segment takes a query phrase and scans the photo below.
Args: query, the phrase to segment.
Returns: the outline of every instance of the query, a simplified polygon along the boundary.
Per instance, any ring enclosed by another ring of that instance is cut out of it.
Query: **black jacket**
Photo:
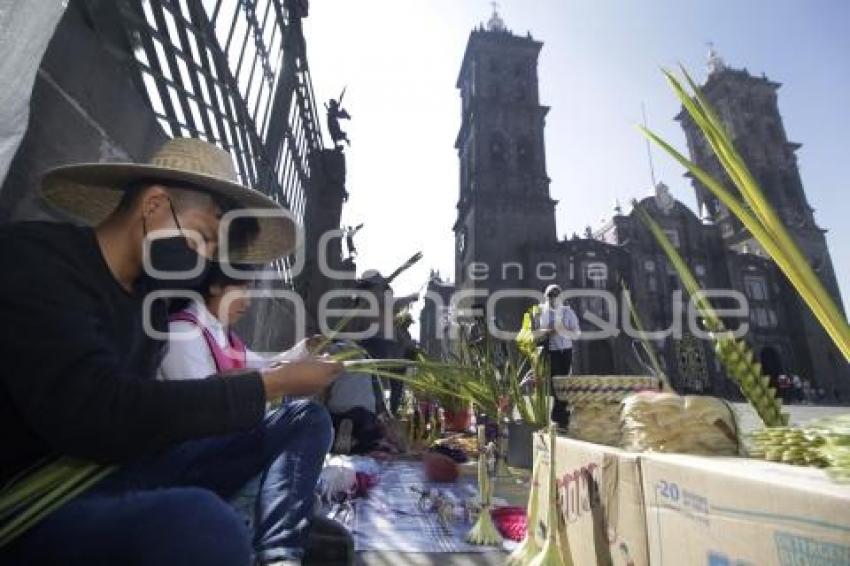
[[[261,422],[266,397],[257,371],[221,379],[216,376],[201,380],[162,382],[154,379],[163,344],[145,335],[142,322],[143,293],[129,293],[116,282],[103,258],[93,230],[64,224],[22,223],[0,227],[0,426],[3,442],[0,452],[0,480],[6,479],[44,456],[61,454],[108,462],[125,462],[190,439],[244,430]],[[151,310],[154,324],[164,326],[164,305],[157,303]]]

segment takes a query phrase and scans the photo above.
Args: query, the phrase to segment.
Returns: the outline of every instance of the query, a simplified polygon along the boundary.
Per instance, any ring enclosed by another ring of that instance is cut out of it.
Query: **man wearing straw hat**
[[[88,225],[28,223],[0,227],[0,319],[3,323],[0,338],[0,427],[5,438],[0,456],[0,482],[21,482],[46,459],[63,456],[119,466],[118,471],[57,509],[0,550],[0,562],[20,564],[157,564],[247,565],[253,557],[262,564],[300,561],[309,527],[316,481],[331,440],[331,424],[325,409],[309,401],[287,403],[269,417],[264,416],[265,402],[287,396],[311,395],[327,386],[343,368],[325,358],[286,363],[273,368],[186,381],[154,380],[163,345],[144,330],[146,318],[154,329],[167,328],[166,305],[155,300],[143,315],[144,297],[153,291],[191,289],[198,283],[218,248],[220,217],[230,210],[253,209],[283,212],[276,202],[238,183],[229,153],[195,139],[175,139],[165,143],[148,164],[89,164],[66,166],[50,171],[43,180],[42,194],[50,204],[85,221]],[[261,264],[290,254],[295,240],[295,225],[284,215],[267,215],[231,224],[226,261]],[[262,474],[254,537],[224,500],[258,473]]]

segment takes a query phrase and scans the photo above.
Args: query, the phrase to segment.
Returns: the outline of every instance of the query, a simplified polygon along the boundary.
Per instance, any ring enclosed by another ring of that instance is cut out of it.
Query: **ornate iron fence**
[[[285,206],[303,221],[308,187],[311,176],[309,155],[323,147],[301,24],[307,10],[306,0],[120,0],[120,10],[124,27],[133,50],[133,63],[138,71],[139,86],[147,95],[152,109],[166,133],[173,136],[193,136],[212,142],[230,152],[241,182],[267,194]],[[290,284],[289,259],[275,265],[285,283]]]

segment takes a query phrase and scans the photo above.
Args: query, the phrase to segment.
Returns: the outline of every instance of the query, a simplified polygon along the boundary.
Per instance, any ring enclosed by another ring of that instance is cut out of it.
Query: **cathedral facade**
[[[454,231],[456,248],[454,291],[480,295],[468,302],[484,309],[487,297],[519,289],[539,291],[552,282],[567,290],[608,291],[616,297],[628,286],[644,327],[660,332],[683,317],[673,298],[682,287],[677,274],[632,207],[619,208],[600,229],[559,241],[556,235],[555,202],[550,196],[544,145],[545,120],[548,108],[539,102],[537,63],[542,44],[530,36],[514,35],[495,13],[487,26],[471,31],[457,83],[461,98],[461,124],[455,145],[460,163],[460,187]],[[659,223],[705,289],[737,290],[748,302],[749,330],[745,337],[769,376],[797,374],[825,392],[827,400],[850,400],[849,366],[780,272],[739,223],[704,187],[694,180],[699,215],[672,197],[664,184],[658,184],[653,195],[636,202]],[[787,140],[778,109],[775,82],[726,65],[713,53],[703,92],[717,110],[762,188],[838,304],[842,302],[823,230],[817,226],[803,188],[794,154],[799,145]],[[738,393],[714,355],[711,342],[694,336],[685,325],[684,331],[672,337],[660,334],[653,342],[666,372],[678,391],[734,397]],[[614,336],[580,340],[576,345],[574,374],[629,374],[645,372],[635,353],[636,341],[623,331]],[[589,293],[570,299],[588,338],[600,327],[599,320],[613,320],[621,328],[623,306]],[[685,131],[691,159],[720,179],[726,179],[701,134],[684,112],[677,117]],[[533,303],[528,297],[509,297],[492,304],[485,314],[504,330],[518,329],[523,312]],[[446,318],[427,306],[423,311],[423,347],[437,349]],[[447,284],[434,280],[431,286],[445,296]]]

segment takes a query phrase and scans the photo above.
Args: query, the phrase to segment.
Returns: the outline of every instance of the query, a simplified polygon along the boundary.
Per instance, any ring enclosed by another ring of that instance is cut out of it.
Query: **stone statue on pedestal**
[[[325,106],[327,113],[327,124],[330,135],[336,147],[340,147],[340,142],[344,141],[350,147],[350,141],[346,133],[341,128],[339,121],[343,119],[350,121],[351,117],[348,113],[341,105],[345,92],[344,88],[338,99],[330,99]]]

